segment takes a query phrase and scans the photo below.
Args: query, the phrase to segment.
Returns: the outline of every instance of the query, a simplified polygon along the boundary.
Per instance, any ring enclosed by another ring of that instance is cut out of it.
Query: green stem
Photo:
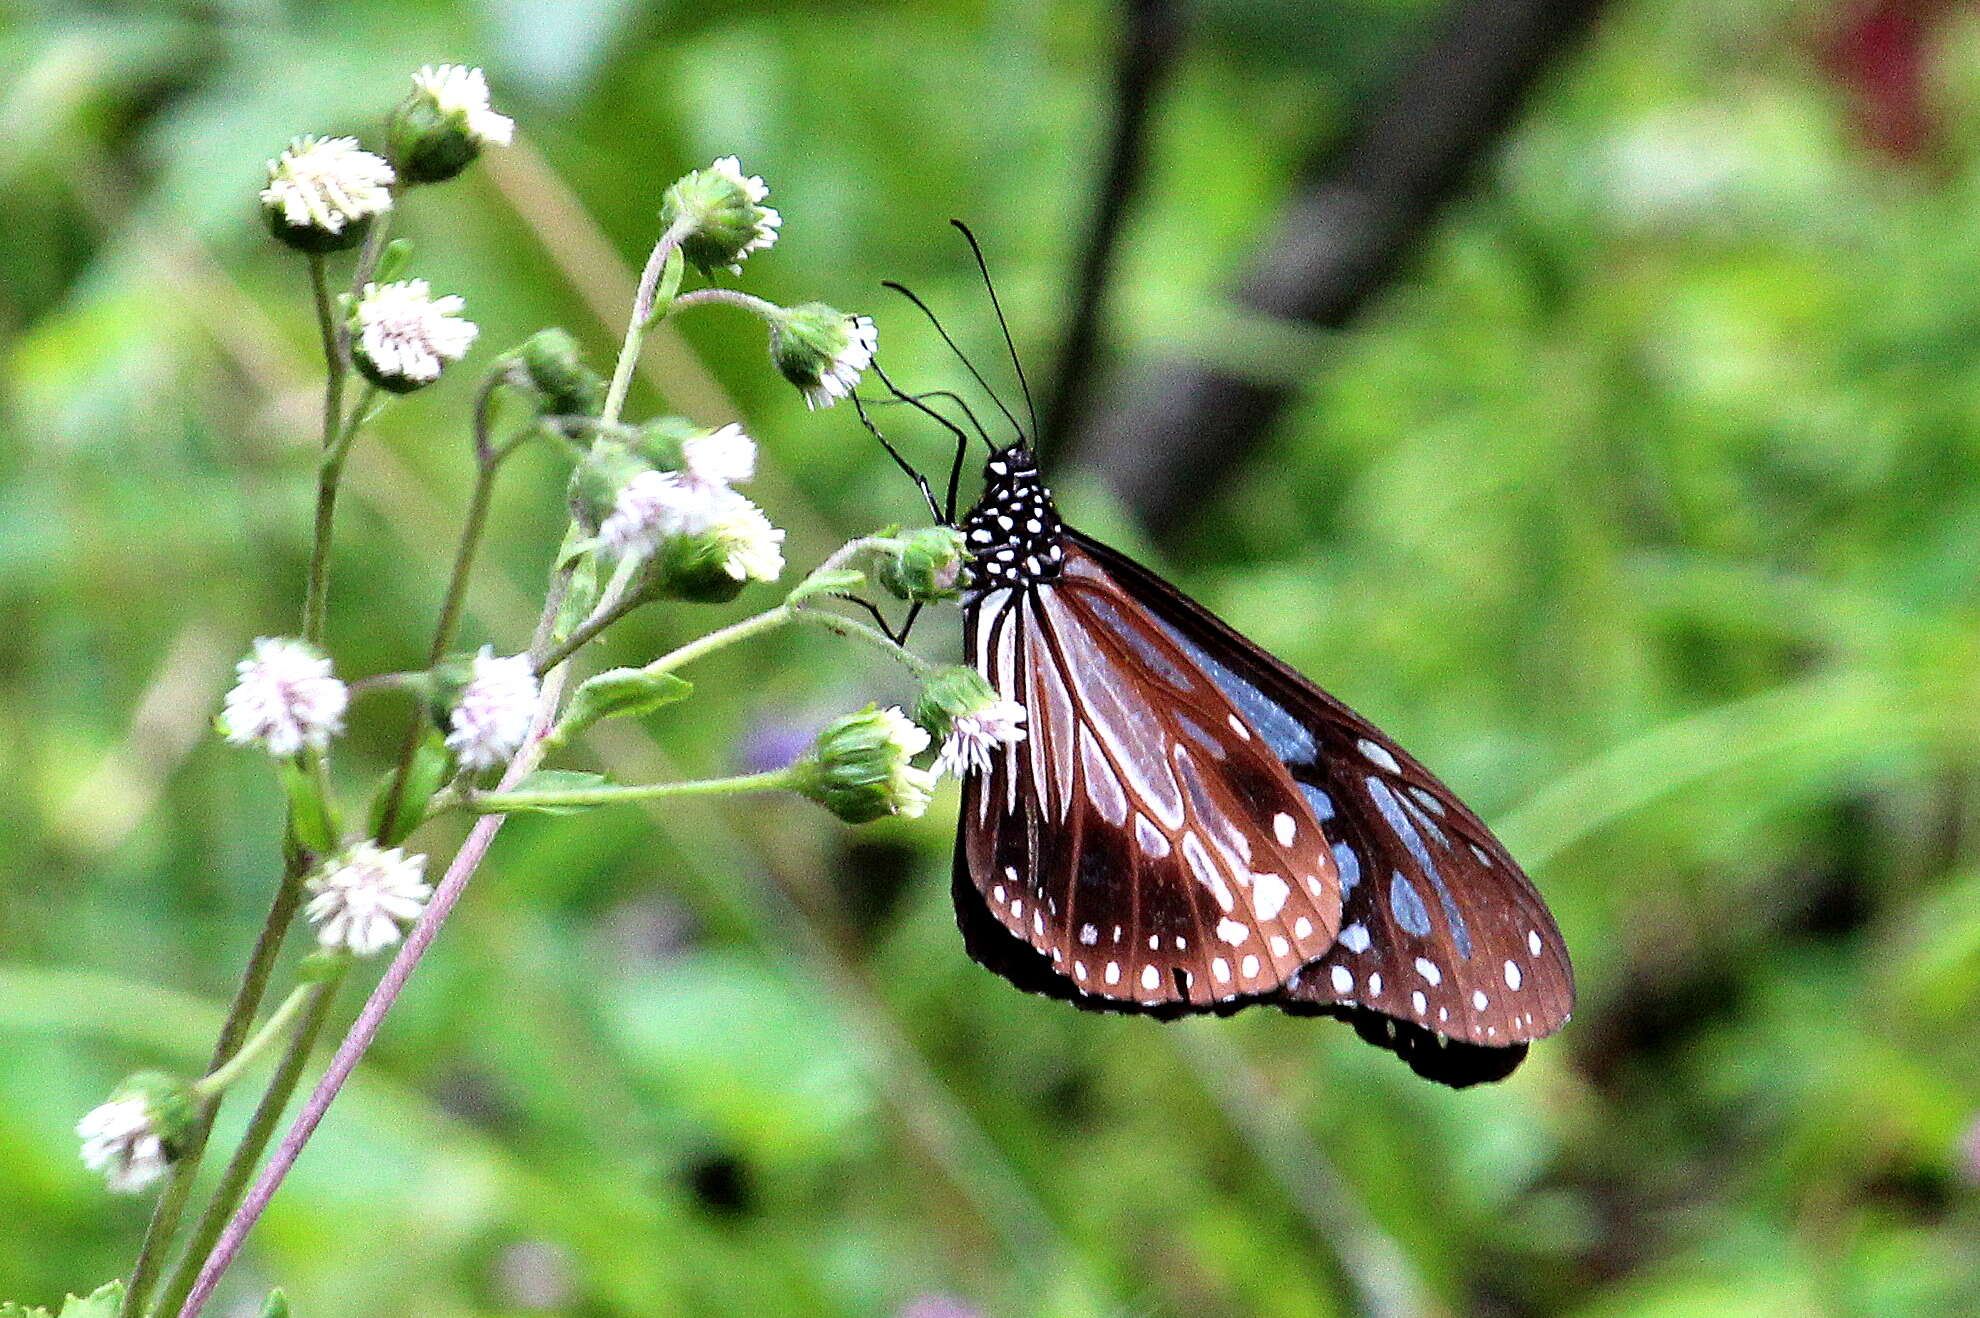
[[[925,678],[935,670],[935,666],[894,641],[872,626],[838,614],[820,611],[799,610],[797,615],[800,619],[847,639],[858,640],[878,650],[904,665],[917,677]]]
[[[797,606],[786,603],[705,635],[676,649],[644,666],[644,671],[654,674],[667,673],[717,650],[774,629],[793,620],[801,612]]]
[[[748,775],[712,779],[636,785],[616,785],[564,791],[520,791],[480,793],[470,798],[468,805],[478,813],[503,813],[530,808],[605,805],[669,798],[708,796],[747,792],[791,789],[795,780],[789,768]]]
[[[673,309],[684,310],[703,305],[724,305],[752,312],[767,322],[775,323],[783,317],[785,309],[765,299],[730,288],[709,287],[682,294],[673,300]]]
[[[669,228],[652,250],[641,277],[624,342],[616,364],[600,420],[602,427],[616,422],[621,414],[656,305],[660,281],[671,257],[693,223],[684,217]]]
[[[249,1040],[223,1065],[211,1071],[192,1086],[193,1094],[202,1098],[216,1096],[231,1086],[249,1066],[286,1032],[310,995],[311,985],[300,985],[290,993]]]
[[[155,1207],[125,1292],[120,1318],[134,1318],[142,1312],[187,1205],[222,1096],[218,1093],[202,1098],[192,1126],[185,1137],[168,1184]],[[209,1070],[221,1068],[236,1054],[258,1010],[291,921],[304,895],[301,880],[307,857],[292,845],[284,874],[216,1042]]]
[[[378,391],[376,386],[369,386],[348,418],[334,436],[328,437],[320,465],[312,550],[305,595],[303,631],[305,640],[321,645],[327,616],[328,570],[335,510],[343,469],[354,440]]]
[[[153,1315],[175,1315],[193,1286],[204,1260],[234,1212],[282,1114],[293,1095],[328,1014],[328,1010],[347,970],[341,967],[324,980],[300,987],[291,998],[297,1002],[295,1029],[240,1142],[228,1162],[212,1198],[194,1228],[177,1268],[161,1292]]]
[[[324,257],[313,253],[308,259],[313,297],[326,371],[320,449],[327,455],[335,446],[343,425],[342,401],[346,370],[341,333],[335,318]],[[303,625],[305,639],[316,642],[321,640],[322,602],[320,598],[325,547],[321,533],[325,518],[325,492],[320,478],[318,500],[318,540],[313,548],[309,579],[305,595]],[[335,495],[333,490],[328,497],[333,508]]]

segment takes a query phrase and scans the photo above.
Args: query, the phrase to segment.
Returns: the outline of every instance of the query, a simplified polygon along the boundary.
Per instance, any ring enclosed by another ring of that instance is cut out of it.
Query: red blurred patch
[[[1929,150],[1938,136],[1939,123],[1928,96],[1927,72],[1933,38],[1940,21],[1959,0],[1869,0],[1842,6],[1842,21],[1824,45],[1824,65],[1849,96],[1859,130],[1869,146],[1897,159],[1914,159]]]

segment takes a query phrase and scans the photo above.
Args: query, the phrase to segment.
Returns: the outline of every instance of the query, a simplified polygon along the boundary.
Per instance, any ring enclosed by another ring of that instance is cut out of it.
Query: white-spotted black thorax
[[[1062,570],[1064,526],[1029,448],[1021,441],[993,453],[984,469],[985,486],[979,501],[960,526],[971,558],[972,596],[1003,587],[1024,587],[1056,579]]]

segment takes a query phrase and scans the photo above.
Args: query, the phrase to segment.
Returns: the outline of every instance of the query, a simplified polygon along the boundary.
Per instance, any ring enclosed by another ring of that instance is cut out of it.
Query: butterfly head
[[[1062,572],[1064,527],[1029,446],[1021,441],[994,451],[984,466],[984,494],[960,526],[973,562],[974,591],[980,592],[1007,587],[1023,587],[1055,579]]]

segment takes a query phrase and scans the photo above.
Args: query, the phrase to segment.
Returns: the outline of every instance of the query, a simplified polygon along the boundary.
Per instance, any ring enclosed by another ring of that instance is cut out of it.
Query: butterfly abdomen
[[[982,497],[960,527],[972,560],[972,594],[977,594],[1004,587],[1022,587],[1056,579],[1063,568],[1064,526],[1028,447],[1016,443],[993,454],[985,466],[985,487]]]

